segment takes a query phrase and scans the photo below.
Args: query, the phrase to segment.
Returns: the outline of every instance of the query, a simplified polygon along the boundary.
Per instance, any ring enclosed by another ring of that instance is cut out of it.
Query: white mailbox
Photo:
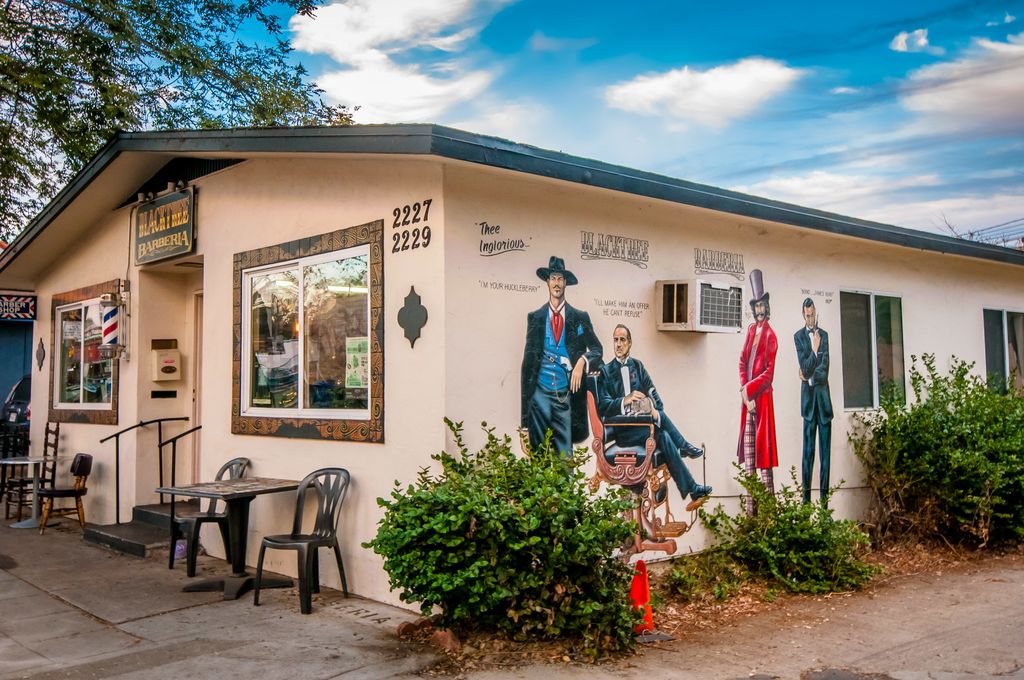
[[[181,355],[179,350],[175,349],[155,349],[151,351],[152,353],[152,381],[172,381],[181,379]]]

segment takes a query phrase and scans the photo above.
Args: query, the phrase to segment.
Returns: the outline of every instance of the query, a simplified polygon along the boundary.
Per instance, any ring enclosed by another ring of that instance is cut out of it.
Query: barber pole
[[[118,333],[119,317],[119,308],[115,306],[116,307],[106,308],[102,310],[102,345],[109,345],[113,347],[118,345],[119,331]]]

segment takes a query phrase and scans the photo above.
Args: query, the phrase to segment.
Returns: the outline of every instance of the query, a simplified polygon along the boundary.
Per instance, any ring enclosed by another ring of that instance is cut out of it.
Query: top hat
[[[551,255],[547,269],[543,267],[537,269],[537,274],[540,279],[547,281],[552,273],[563,275],[566,285],[574,285],[578,284],[578,280],[572,272],[565,269],[564,259]]]
[[[763,275],[761,269],[755,269],[750,272],[749,277],[752,293],[752,297],[750,301],[751,306],[760,301],[769,301],[769,293],[765,292],[763,282]]]

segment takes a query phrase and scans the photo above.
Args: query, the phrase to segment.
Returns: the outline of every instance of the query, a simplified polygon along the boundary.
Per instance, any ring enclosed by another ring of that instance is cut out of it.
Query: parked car
[[[0,415],[5,428],[27,429],[30,419],[31,376],[27,373],[13,386],[3,405]]]

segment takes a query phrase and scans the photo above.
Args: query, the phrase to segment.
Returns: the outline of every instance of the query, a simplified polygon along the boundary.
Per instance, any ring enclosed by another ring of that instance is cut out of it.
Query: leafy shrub
[[[745,577],[760,579],[794,592],[817,593],[855,589],[871,578],[876,568],[861,561],[860,555],[869,544],[868,537],[852,521],[834,520],[830,508],[820,503],[804,504],[796,485],[795,470],[791,469],[793,487],[784,486],[775,494],[769,493],[757,476],[740,474],[738,480],[754,501],[756,509],[752,516],[742,512],[735,516],[728,515],[720,504],[711,512],[700,511],[705,527],[717,538],[717,545],[695,558],[684,558],[669,580],[670,586],[682,594],[696,586],[710,588],[720,600],[736,593]]]
[[[749,577],[747,570],[733,560],[727,551],[720,546],[715,546],[677,560],[666,576],[666,587],[686,603],[706,602],[711,599],[723,601],[737,594],[743,584]]]
[[[870,526],[876,540],[895,540],[905,536],[941,537],[949,541],[984,546],[994,539],[1019,539],[1024,537],[1024,396],[1012,393],[1002,394],[972,373],[973,365],[953,358],[948,376],[938,374],[934,355],[913,356],[911,384],[915,399],[909,407],[885,398],[879,411],[861,416],[851,439],[855,451],[864,466],[873,497]]]
[[[460,452],[456,456],[443,452],[432,457],[442,468],[437,476],[424,467],[415,483],[402,490],[397,483],[389,499],[377,499],[385,511],[377,536],[365,545],[384,557],[390,584],[404,602],[417,602],[425,616],[438,608],[439,625],[459,631],[478,629],[499,631],[516,640],[580,636],[588,656],[628,649],[634,645],[633,627],[639,618],[627,599],[633,570],[609,556],[633,534],[634,525],[624,520],[621,513],[633,504],[618,493],[599,498],[589,494],[581,467],[586,457],[564,459],[547,444],[524,459],[512,453],[509,436],[499,438],[485,425],[488,440],[478,452],[470,453],[463,442],[461,424],[446,420]]]

